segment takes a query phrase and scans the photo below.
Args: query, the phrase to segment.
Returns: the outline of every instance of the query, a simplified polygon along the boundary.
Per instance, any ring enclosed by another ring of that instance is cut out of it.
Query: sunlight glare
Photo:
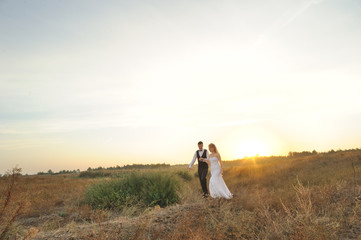
[[[246,157],[255,156],[257,155],[262,156],[269,155],[269,153],[265,144],[259,141],[255,140],[249,140],[239,144],[239,146],[237,150],[237,157]]]

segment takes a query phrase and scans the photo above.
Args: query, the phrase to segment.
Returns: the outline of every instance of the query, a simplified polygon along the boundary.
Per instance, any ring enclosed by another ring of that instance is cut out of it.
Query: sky
[[[0,174],[17,165],[30,174],[49,170],[76,169],[85,170],[89,167],[110,166],[138,163],[148,164],[153,163],[185,164],[190,162],[200,139],[207,145],[212,142],[216,144],[223,160],[231,160],[256,155],[287,155],[289,151],[323,151],[361,147],[361,0],[305,0],[169,1],[53,0],[0,0]]]

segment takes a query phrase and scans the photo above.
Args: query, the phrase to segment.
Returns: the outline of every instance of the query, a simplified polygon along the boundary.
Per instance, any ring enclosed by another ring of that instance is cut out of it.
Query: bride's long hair
[[[215,144],[211,143],[208,145],[208,148],[212,148],[211,147],[213,148],[215,153],[218,153],[217,146],[216,148]]]

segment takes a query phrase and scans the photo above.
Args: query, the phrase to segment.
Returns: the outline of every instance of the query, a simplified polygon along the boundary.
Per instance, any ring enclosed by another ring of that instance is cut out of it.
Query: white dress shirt
[[[189,166],[190,169],[195,162],[197,158],[197,152],[199,152],[199,155],[201,158],[204,152],[204,149],[200,150],[197,150],[194,154],[193,158]],[[209,153],[207,150],[206,155],[208,159],[209,157]]]

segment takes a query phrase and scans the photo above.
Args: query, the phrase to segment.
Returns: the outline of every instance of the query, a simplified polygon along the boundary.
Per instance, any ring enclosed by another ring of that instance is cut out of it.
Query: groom
[[[200,160],[200,158],[209,158],[209,154],[207,150],[205,149],[203,149],[203,142],[199,140],[198,145],[199,150],[196,151],[190,164],[188,169],[190,172],[190,170],[196,159],[198,160],[198,173],[203,192],[203,198],[206,198],[208,195],[207,184],[207,180],[206,176],[208,172],[208,165],[207,163]]]

